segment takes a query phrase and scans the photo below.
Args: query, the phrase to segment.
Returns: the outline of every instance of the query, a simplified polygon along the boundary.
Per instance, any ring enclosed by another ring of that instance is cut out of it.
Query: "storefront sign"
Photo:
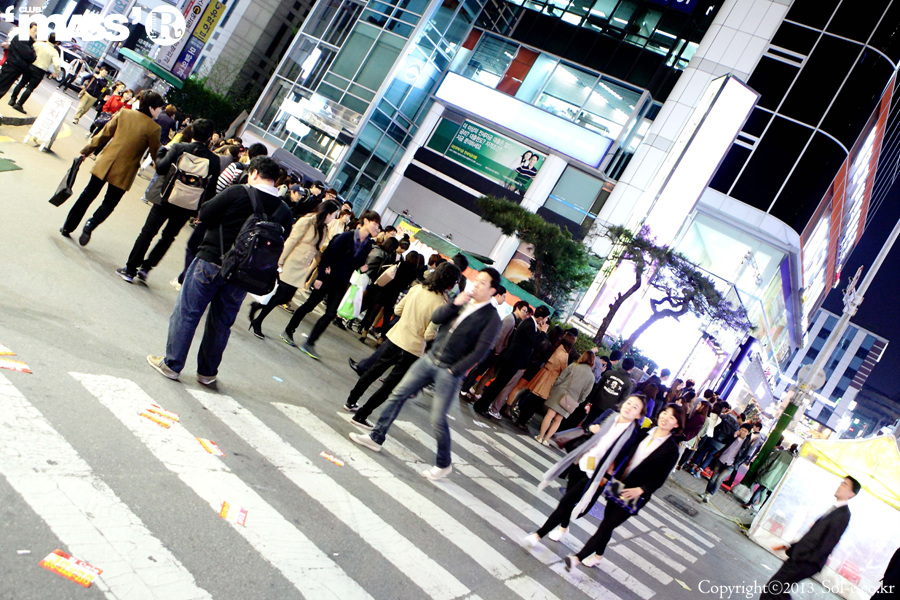
[[[197,27],[201,17],[212,0],[190,0],[186,6],[183,14],[185,21],[185,34],[180,41],[170,46],[164,48],[156,58],[155,62],[166,69],[172,71],[182,54],[190,38],[186,33],[191,32]]]
[[[519,194],[524,194],[542,164],[544,157],[527,147],[469,120],[465,121],[460,125],[443,118],[428,143],[428,147]]]
[[[182,80],[186,80],[190,75],[208,38],[224,12],[225,5],[219,2],[210,2],[206,7],[193,30],[171,72]]]

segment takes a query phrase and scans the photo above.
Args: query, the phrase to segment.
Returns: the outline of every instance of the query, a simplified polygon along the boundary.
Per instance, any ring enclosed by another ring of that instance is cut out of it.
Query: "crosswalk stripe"
[[[515,436],[501,432],[497,432],[498,437],[507,443],[511,447],[520,451],[519,455],[536,463],[545,471],[558,462],[561,456],[552,461],[537,453],[530,447],[520,441],[521,436]]]
[[[643,537],[639,537],[632,540],[635,544],[647,553],[663,563],[668,567],[680,573],[684,572],[686,568],[685,566],[671,559],[667,556],[655,545]]]
[[[721,538],[716,536],[704,528],[694,523],[686,521],[683,515],[677,513],[666,505],[662,499],[657,502],[646,505],[650,510],[661,517],[667,519],[670,524],[674,524],[682,530],[710,548],[714,548],[715,544],[712,540],[721,542]]]
[[[187,600],[211,599],[209,592],[198,587],[193,576],[150,532],[140,520],[92,470],[65,439],[7,378],[0,375],[0,457],[0,473],[46,523],[73,555],[101,569],[104,573],[93,583],[110,598],[148,597]],[[154,562],[146,561],[152,555]]]
[[[70,373],[139,439],[166,467],[218,513],[224,500],[248,510],[246,527],[232,522],[232,527],[254,547],[258,553],[276,567],[307,598],[343,600],[347,598],[370,599],[370,595],[306,537],[237,476],[218,458],[206,452],[182,424],[166,429],[160,428],[138,414],[154,401],[133,381],[108,376]]]
[[[628,547],[621,544],[610,545],[608,549],[623,557],[629,564],[637,567],[664,585],[667,585],[673,581],[673,578],[632,550]]]
[[[506,446],[494,437],[484,432],[468,430],[468,433],[473,436],[492,447],[512,461],[520,468],[536,479],[538,482],[542,480],[544,472],[530,463],[523,461],[519,455],[514,451]]]
[[[525,443],[532,449],[536,449],[554,462],[558,461],[561,456],[559,452],[552,448],[556,448],[555,444],[552,446],[544,446],[528,435],[524,435],[523,438]]]
[[[706,551],[687,539],[679,532],[677,532],[668,527],[667,524],[659,520],[652,516],[645,506],[638,514],[636,518],[645,520],[649,525],[657,530],[661,530],[688,549],[700,555],[706,554]],[[678,547],[675,551],[681,555],[685,550]],[[673,546],[667,539],[665,544]],[[643,531],[650,531],[650,528],[647,528]]]
[[[565,563],[557,563],[550,566],[551,570],[555,572],[571,583],[588,596],[596,600],[611,600],[618,597],[606,588],[600,585],[593,579],[578,569],[571,572],[566,571]]]
[[[376,514],[366,505],[342,487],[231,397],[197,390],[190,390],[191,395],[278,469],[299,488],[317,501],[343,523],[354,531],[432,598],[446,600],[466,595],[470,590]]]
[[[618,567],[604,555],[603,559],[597,566],[600,570],[604,571],[607,575],[615,579],[642,598],[642,599],[647,600],[656,594],[655,592],[637,579]]]
[[[503,581],[506,586],[522,598],[545,598],[551,600],[556,597],[535,580],[525,575],[508,559],[458,521],[390,472],[371,456],[369,451],[360,447],[327,425],[306,408],[280,403],[272,403],[275,407],[309,434],[319,440],[380,489],[416,515],[425,523],[447,539],[492,575]],[[419,470],[425,463],[396,441],[392,440],[385,450],[388,455],[411,457],[411,462],[401,458],[407,466]]]
[[[666,548],[675,555],[682,559],[692,563],[696,562],[697,557],[685,551],[686,550],[673,542],[665,536],[655,531],[654,531],[649,534],[658,544]]]

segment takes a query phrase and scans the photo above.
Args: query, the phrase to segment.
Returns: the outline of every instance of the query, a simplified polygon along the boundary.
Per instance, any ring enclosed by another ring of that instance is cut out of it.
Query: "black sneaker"
[[[300,346],[300,350],[312,358],[316,360],[321,360],[317,353],[314,346],[308,342]]]
[[[351,403],[353,404],[346,403],[343,405],[343,409],[347,412],[354,413],[358,411],[359,409],[359,405],[355,402]]]
[[[348,363],[350,367],[357,375],[361,375],[362,373],[359,367],[358,362],[351,358],[348,358]]]
[[[116,270],[115,273],[121,277],[125,281],[129,283],[133,283],[135,277],[128,272],[125,267]]]
[[[148,271],[144,269],[139,269],[136,275],[136,278],[140,281],[144,283],[146,282],[148,274]]]
[[[296,347],[296,343],[294,341],[291,333],[284,331],[280,336],[283,342],[292,347]]]
[[[367,419],[358,420],[355,418],[351,419],[352,424],[358,427],[369,431],[373,430],[375,426],[372,422]]]

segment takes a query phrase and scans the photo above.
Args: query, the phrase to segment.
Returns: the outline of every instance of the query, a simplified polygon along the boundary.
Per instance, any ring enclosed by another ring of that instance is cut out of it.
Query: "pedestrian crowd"
[[[146,356],[151,367],[169,379],[179,380],[203,314],[207,315],[197,354],[196,378],[205,387],[215,384],[231,330],[249,293],[249,329],[258,340],[267,340],[263,325],[278,306],[292,313],[277,339],[316,360],[323,358],[316,344],[331,326],[355,330],[364,345],[373,337],[376,348],[364,361],[347,360],[358,377],[342,406],[360,432],[348,433],[353,442],[378,453],[407,401],[425,390],[433,396],[430,418],[437,444],[435,464],[421,474],[434,481],[453,472],[448,412],[457,402],[470,403],[477,419],[504,420],[542,445],[556,444],[566,454],[544,474],[541,489],[559,477],[566,482],[559,504],[541,527],[522,540],[527,547],[566,537],[571,520],[584,517],[604,498],[603,518],[586,544],[564,558],[568,569],[598,565],[616,528],[641,510],[676,468],[710,480],[699,500],[708,503],[722,486],[733,486],[741,466],[753,462],[766,440],[761,423],[747,418],[709,388],[699,395],[692,380],[670,379],[669,369],[649,374],[635,367],[635,359],[617,350],[601,356],[598,347],[577,351],[578,329],[552,324],[550,307],[511,298],[495,268],[474,271],[462,252],[448,258],[414,248],[410,236],[382,223],[380,214],[369,210],[359,214],[323,181],[305,181],[270,158],[265,145],[222,135],[210,120],[183,115],[154,90],[131,91],[100,67],[83,79],[73,123],[94,108],[98,109],[80,159],[95,158],[88,182],[70,208],[59,232],[67,238],[80,227],[79,245],[86,246],[144,169],[153,168],[153,178],[143,194],[150,211],[117,275],[129,283],[145,283],[187,223],[193,228],[185,247],[184,270],[170,282],[179,292],[170,317],[164,352]],[[836,495],[840,506],[798,543],[773,581],[797,581],[818,572],[849,520],[845,502],[859,492],[859,484],[848,476]],[[19,109],[54,61],[50,55],[54,42],[34,42],[12,41],[0,75],[0,96],[21,79],[12,96]],[[780,442],[763,464],[747,508],[766,502],[797,453]],[[321,304],[324,308],[301,343],[295,338],[299,325]],[[104,199],[82,226],[85,215],[105,187]]]

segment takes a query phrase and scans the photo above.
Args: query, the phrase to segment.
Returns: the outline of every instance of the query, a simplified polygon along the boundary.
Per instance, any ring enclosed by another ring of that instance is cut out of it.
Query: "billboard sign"
[[[544,157],[531,149],[498,133],[469,120],[458,124],[443,118],[427,144],[431,149],[520,195],[524,194],[544,161]]]

